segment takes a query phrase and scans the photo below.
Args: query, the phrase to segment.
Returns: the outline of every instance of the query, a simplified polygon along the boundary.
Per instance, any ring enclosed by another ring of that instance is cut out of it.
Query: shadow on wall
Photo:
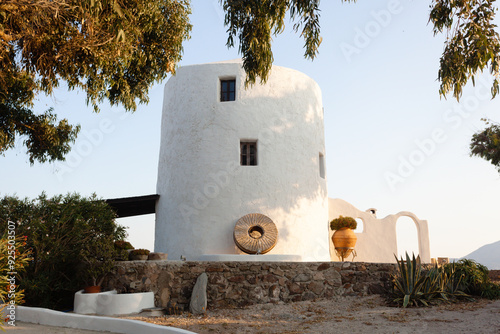
[[[404,211],[378,219],[374,210],[361,211],[349,203],[343,200],[329,198],[329,221],[340,216],[349,216],[363,221],[363,231],[356,234],[358,238],[355,249],[357,254],[354,260],[358,262],[396,263],[394,255],[398,253],[396,226],[397,221],[401,217],[410,217],[416,225],[418,237],[418,247],[420,256],[423,263],[430,263],[430,253],[428,223],[426,220],[421,220],[414,214],[410,212]],[[330,231],[330,255],[332,261],[339,261],[339,257],[335,254],[335,250],[331,238],[333,231]]]

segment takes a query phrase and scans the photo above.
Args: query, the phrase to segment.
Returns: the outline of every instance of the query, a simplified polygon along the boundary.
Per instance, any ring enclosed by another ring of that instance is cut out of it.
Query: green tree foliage
[[[190,5],[188,0],[5,0],[0,3],[0,154],[15,146],[17,136],[25,136],[31,163],[62,160],[77,136],[80,127],[67,124],[67,120],[58,121],[50,110],[38,116],[31,109],[34,97],[41,92],[50,94],[62,79],[70,89],[81,89],[87,93],[87,101],[97,112],[99,103],[107,101],[112,105],[121,105],[127,110],[135,110],[138,103],[146,103],[148,89],[153,83],[165,78],[168,73],[173,73],[182,53],[182,42],[189,38],[191,27],[189,21]],[[440,94],[445,97],[450,92],[459,100],[464,86],[480,72],[488,69],[494,78],[491,90],[493,98],[499,93],[500,42],[495,23],[495,0],[432,0],[429,20],[433,25],[435,34],[446,32],[447,36],[438,74],[441,83]],[[305,58],[315,59],[320,43],[320,0],[219,0],[224,10],[228,36],[227,47],[234,47],[237,39],[247,77],[246,84],[253,84],[258,80],[266,81],[273,62],[272,37],[282,32],[287,13],[294,24],[294,29],[304,40]],[[344,2],[355,2],[355,0],[340,0]]]
[[[477,156],[491,162],[497,169],[500,173],[500,124],[496,123],[492,123],[489,121],[485,120],[486,124],[490,125],[482,131],[475,133],[472,137],[470,145],[470,152],[471,156]]]
[[[443,54],[440,60],[440,68],[438,74],[438,78],[441,83],[439,92],[443,97],[451,91],[457,100],[461,97],[463,88],[470,78],[474,84],[475,75],[487,68],[494,77],[491,93],[494,98],[499,93],[500,40],[494,23],[496,7],[495,0],[432,0],[430,20],[434,27],[434,35],[446,31],[447,37]]]
[[[320,17],[319,0],[248,0],[244,1],[238,0],[220,0],[225,12],[225,23],[227,27],[228,39],[226,45],[234,48],[234,38],[239,38],[239,51],[242,56],[244,68],[247,74],[246,84],[254,84],[259,77],[264,83],[266,81],[273,62],[273,55],[271,45],[273,35],[277,35],[283,31],[285,17],[288,12],[292,21],[294,21],[294,30],[300,33],[304,39],[305,57],[313,60],[318,52],[318,48],[321,43],[319,19]],[[347,0],[342,0],[346,2],[354,2]]]
[[[5,104],[0,104],[0,153],[15,146],[16,135],[25,137],[24,145],[26,146],[31,165],[36,161],[43,163],[47,161],[64,160],[65,154],[69,152],[71,148],[70,143],[74,142],[81,126],[70,126],[65,118],[57,123],[57,116],[49,110],[40,115],[37,115],[27,108],[19,106],[18,107]]]
[[[182,42],[188,38],[191,27],[189,20],[190,8],[188,0],[42,0],[38,1],[24,0],[5,0],[0,3],[0,154],[14,146],[16,135],[25,136],[31,163],[58,160],[62,160],[70,145],[75,139],[80,127],[67,124],[67,119],[58,122],[50,110],[39,116],[31,110],[35,96],[39,93],[51,94],[61,81],[65,81],[70,89],[81,89],[86,92],[88,103],[98,112],[98,104],[106,100],[112,105],[120,105],[130,111],[136,110],[137,103],[148,103],[148,90],[151,85],[164,79],[168,73],[175,73],[175,67],[182,55]]]
[[[115,240],[123,240],[126,235],[124,228],[115,223],[115,213],[104,201],[100,200],[94,195],[88,198],[73,194],[49,198],[43,194],[34,200],[26,199],[22,200],[15,197],[6,196],[0,200],[0,232],[6,231],[9,221],[16,224],[16,236],[26,237],[26,248],[31,251],[32,259],[29,263],[24,274],[20,276],[19,281],[21,288],[25,290],[26,302],[29,306],[38,306],[59,309],[67,309],[72,307],[74,293],[95,279],[98,280],[104,273],[102,269],[109,269],[110,259],[114,258],[115,254],[113,250]]]

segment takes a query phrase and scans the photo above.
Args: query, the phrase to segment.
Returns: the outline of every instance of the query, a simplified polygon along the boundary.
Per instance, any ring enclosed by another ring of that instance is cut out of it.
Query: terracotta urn
[[[336,230],[332,237],[332,240],[337,251],[339,255],[342,259],[342,261],[350,255],[352,251],[355,246],[357,239],[357,237],[352,229],[344,227]]]

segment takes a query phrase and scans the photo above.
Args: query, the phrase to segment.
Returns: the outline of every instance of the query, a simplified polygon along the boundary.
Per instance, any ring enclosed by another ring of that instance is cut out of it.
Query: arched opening
[[[364,230],[364,223],[362,219],[361,218],[357,218],[355,219],[357,223],[357,228],[353,231],[356,233],[362,233]]]
[[[405,216],[398,218],[396,225],[397,242],[398,260],[403,256],[404,258],[406,251],[411,258],[414,253],[416,258],[419,254],[418,233],[417,227],[414,221],[409,217]]]

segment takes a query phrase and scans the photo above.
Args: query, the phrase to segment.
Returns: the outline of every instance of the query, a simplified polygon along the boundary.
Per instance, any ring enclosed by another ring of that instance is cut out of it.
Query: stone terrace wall
[[[169,302],[184,307],[188,305],[193,287],[198,276],[204,272],[208,275],[207,293],[208,297],[208,307],[242,306],[257,303],[286,302],[326,298],[336,295],[362,295],[383,293],[390,285],[390,274],[396,270],[396,264],[355,263],[347,262],[306,263],[268,262],[193,262],[171,261],[126,261],[118,263],[103,285],[107,289],[117,289],[119,293],[153,291],[155,295],[155,303],[157,307],[166,307]]]

